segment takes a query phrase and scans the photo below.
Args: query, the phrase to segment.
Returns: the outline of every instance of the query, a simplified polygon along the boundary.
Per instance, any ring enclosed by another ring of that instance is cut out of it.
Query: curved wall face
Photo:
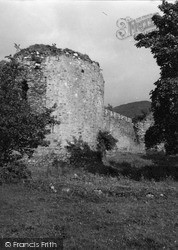
[[[98,63],[94,62],[86,55],[80,54],[68,49],[63,50],[59,49],[54,46],[42,45],[37,44],[22,50],[14,55],[14,56],[23,67],[19,81],[24,82],[27,93],[24,93],[34,111],[41,112],[46,107],[51,107],[55,104],[57,105],[53,114],[60,123],[52,128],[50,133],[47,137],[51,143],[48,149],[63,151],[60,147],[64,148],[68,141],[73,141],[73,136],[77,139],[81,136],[82,140],[88,143],[91,148],[95,149],[96,145],[96,141],[99,130],[105,130],[110,132],[118,141],[117,146],[119,150],[134,151],[140,150],[136,142],[136,137],[133,125],[131,119],[114,112],[104,109],[104,80]],[[44,152],[42,148],[39,148],[38,153]]]
[[[52,57],[48,57],[46,60],[46,65],[44,73],[47,81],[46,100],[46,105],[49,107],[56,103],[57,107],[55,113],[56,117],[61,123],[60,125],[56,125],[50,136],[54,142],[57,141],[62,143],[62,145],[66,145],[66,140],[73,141],[73,136],[77,138],[82,137],[83,141],[86,141],[91,147],[95,147],[96,143],[96,139],[98,132],[102,127],[103,123],[104,92],[104,82],[98,66],[89,62],[81,60],[77,58],[73,58],[63,55],[58,58]]]
[[[57,55],[49,54],[45,55],[34,49],[29,52],[28,48],[15,55],[19,62],[25,66],[25,69],[23,78],[27,81],[28,87],[27,97],[30,104],[33,109],[39,112],[45,107],[52,107],[55,103],[57,106],[53,114],[57,117],[55,118],[60,121],[60,125],[55,125],[51,132],[52,133],[46,137],[51,141],[50,148],[57,148],[59,142],[63,148],[67,143],[66,141],[73,141],[73,137],[79,138],[81,136],[83,140],[87,142],[92,148],[95,148],[98,131],[103,128],[104,96],[104,81],[98,64],[92,61],[85,55],[71,51],[56,49],[60,51]],[[82,59],[82,56],[86,58],[88,59]]]

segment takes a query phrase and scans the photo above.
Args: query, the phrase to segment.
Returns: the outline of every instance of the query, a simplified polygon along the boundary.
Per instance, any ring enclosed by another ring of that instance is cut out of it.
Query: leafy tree
[[[45,140],[45,136],[50,132],[50,125],[56,123],[55,119],[51,115],[53,109],[44,109],[44,112],[40,113],[35,113],[30,107],[26,98],[24,94],[24,89],[21,82],[17,80],[19,76],[22,73],[23,69],[13,58],[9,62],[5,62],[1,63],[0,68],[0,134],[0,166],[3,166],[7,164],[12,161],[12,153],[16,151],[20,153],[21,157],[25,154],[30,156],[39,145],[44,146],[49,145],[49,142]]]
[[[154,124],[147,132],[145,138],[145,142],[147,149],[161,142],[164,142],[166,151],[169,154],[174,154],[178,153],[178,2],[172,3],[168,3],[167,1],[163,0],[161,5],[158,6],[163,13],[163,15],[155,14],[152,19],[157,29],[147,34],[140,34],[136,36],[135,40],[137,41],[136,45],[139,49],[141,47],[150,48],[153,55],[156,60],[158,65],[160,68],[160,78],[154,83],[156,87],[150,93],[151,98],[152,102],[151,109],[153,113],[154,120]]]

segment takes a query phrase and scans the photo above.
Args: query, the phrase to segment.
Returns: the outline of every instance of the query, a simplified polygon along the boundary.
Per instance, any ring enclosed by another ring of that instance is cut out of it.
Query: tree
[[[24,93],[29,88],[24,88],[21,82],[17,80],[19,76],[24,69],[12,58],[9,62],[5,62],[1,63],[0,70],[0,136],[0,166],[4,166],[12,160],[12,155],[13,151],[19,152],[22,157],[25,153],[30,156],[39,145],[44,146],[49,145],[49,142],[45,140],[45,136],[50,132],[50,125],[56,123],[55,119],[51,115],[53,109],[49,109],[45,108],[43,113],[36,113],[32,110]]]
[[[147,148],[150,148],[160,143],[160,142],[164,142],[165,148],[167,154],[174,154],[178,153],[178,2],[172,3],[168,3],[167,1],[163,0],[161,5],[158,6],[161,11],[164,12],[162,16],[158,14],[154,15],[152,19],[157,29],[147,34],[140,34],[135,37],[136,42],[137,41],[136,45],[139,49],[141,47],[150,48],[153,55],[156,60],[158,65],[160,68],[160,78],[153,84],[156,86],[155,89],[150,92],[151,102],[152,100],[151,109],[153,113],[154,121],[154,125],[147,130],[145,137],[145,143]]]

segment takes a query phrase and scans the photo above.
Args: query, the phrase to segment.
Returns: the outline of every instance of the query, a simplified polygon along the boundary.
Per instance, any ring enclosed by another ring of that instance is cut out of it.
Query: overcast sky
[[[153,83],[159,78],[159,69],[149,49],[142,48],[140,49],[136,48],[134,40],[132,37],[123,40],[119,40],[116,36],[117,27],[115,22],[120,18],[124,18],[128,16],[132,18],[137,18],[152,13],[159,12],[157,7],[161,1],[103,1],[72,1],[22,0],[0,0],[0,60],[4,59],[4,56],[15,53],[14,43],[20,44],[23,49],[35,43],[49,44],[56,43],[57,47],[62,48],[69,48],[82,53],[88,54],[91,59],[99,62],[102,69],[105,82],[105,105],[109,103],[114,106],[130,102],[145,100],[149,100],[149,93],[154,87]]]

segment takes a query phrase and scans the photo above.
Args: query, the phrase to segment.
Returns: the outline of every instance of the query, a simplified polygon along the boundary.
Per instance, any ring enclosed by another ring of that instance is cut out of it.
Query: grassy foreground
[[[118,153],[108,158],[112,163],[120,172],[119,176],[113,177],[89,173],[83,170],[73,169],[66,167],[62,169],[52,169],[49,175],[48,168],[48,162],[46,158],[40,159],[34,159],[28,163],[33,175],[33,180],[27,183],[9,184],[0,185],[0,237],[63,237],[64,241],[64,249],[151,249],[176,249],[176,230],[178,223],[176,220],[177,213],[176,206],[178,199],[177,194],[176,169],[178,165],[177,157],[173,157],[153,156],[147,157],[143,155],[124,153]],[[50,186],[52,182],[54,189]]]

